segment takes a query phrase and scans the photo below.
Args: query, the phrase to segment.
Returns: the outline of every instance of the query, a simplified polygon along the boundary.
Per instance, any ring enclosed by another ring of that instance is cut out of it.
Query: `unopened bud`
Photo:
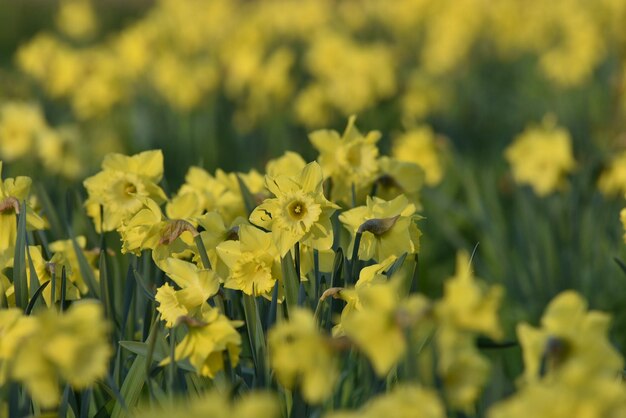
[[[389,218],[378,218],[370,219],[364,222],[359,228],[357,232],[360,233],[366,232],[370,232],[375,235],[378,236],[382,235],[391,229],[395,224],[400,216],[401,215],[397,215]]]

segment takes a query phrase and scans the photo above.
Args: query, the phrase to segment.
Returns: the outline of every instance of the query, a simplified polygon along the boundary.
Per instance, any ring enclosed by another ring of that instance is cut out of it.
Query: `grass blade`
[[[296,272],[294,262],[289,251],[281,260],[282,273],[283,277],[283,282],[285,289],[285,298],[288,312],[292,308],[297,306],[299,289],[299,279]]]
[[[24,201],[20,205],[20,212],[17,216],[17,233],[14,256],[13,281],[15,292],[15,299],[17,307],[25,309],[28,303],[28,290],[25,266],[26,232],[26,206]]]
[[[49,285],[51,281],[47,281],[42,284],[42,285],[38,287],[34,294],[31,298],[25,310],[25,315],[30,315],[39,297],[42,293],[45,288]]]

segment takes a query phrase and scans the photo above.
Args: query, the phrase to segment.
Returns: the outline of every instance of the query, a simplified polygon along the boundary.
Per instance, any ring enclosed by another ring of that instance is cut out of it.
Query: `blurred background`
[[[4,161],[4,177],[25,173],[44,186],[54,201],[61,201],[67,190],[82,190],[81,181],[98,170],[102,156],[111,151],[130,153],[161,147],[165,154],[165,189],[174,194],[190,165],[229,171],[263,170],[265,163],[289,150],[300,152],[308,162],[318,157],[306,135],[319,128],[343,130],[350,115],[356,115],[360,131],[381,130],[380,152],[416,162],[425,171],[426,183],[421,192],[424,215],[420,278],[422,290],[433,296],[441,294],[443,280],[452,274],[456,249],[476,249],[474,260],[477,276],[506,286],[508,302],[503,313],[510,338],[517,320],[536,321],[547,302],[562,289],[579,289],[589,300],[591,306],[614,314],[614,340],[623,352],[626,347],[626,277],[613,258],[626,259],[619,216],[626,190],[626,98],[624,94],[626,51],[626,1],[622,0],[222,0],[62,0],[4,0],[0,2],[0,159]],[[552,164],[553,150],[534,146],[505,158],[507,147],[525,137],[545,138],[554,134],[566,140],[573,159],[551,190],[542,193],[511,174],[512,166],[537,158]]]

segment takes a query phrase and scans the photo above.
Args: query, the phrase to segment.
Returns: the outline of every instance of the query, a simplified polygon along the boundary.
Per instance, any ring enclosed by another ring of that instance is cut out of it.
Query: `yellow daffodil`
[[[17,225],[16,216],[20,211],[20,206],[24,200],[27,202],[26,209],[26,218],[27,228],[31,230],[42,229],[46,228],[46,222],[36,213],[28,202],[28,198],[32,181],[29,177],[21,176],[14,178],[1,179],[2,169],[2,161],[0,161],[0,232],[0,252],[5,251],[13,253],[17,234]]]
[[[444,282],[444,297],[437,305],[436,311],[441,321],[459,329],[483,334],[495,339],[502,339],[502,331],[500,327],[498,312],[503,295],[503,289],[500,285],[487,288],[485,284],[474,276],[469,256],[466,252],[459,252],[457,256],[456,275]]]
[[[75,300],[80,298],[80,293],[79,289],[75,283],[74,273],[68,259],[61,253],[57,253],[47,262],[43,257],[40,246],[28,246],[28,254],[32,261],[38,281],[39,285],[51,280],[51,282],[43,291],[42,295],[45,302],[48,307],[61,300],[62,276],[62,270],[65,266],[66,274],[66,300]],[[31,272],[28,265],[26,269],[28,287],[31,287]],[[54,301],[52,298],[52,293],[54,289],[55,294]]]
[[[415,222],[421,217],[415,214],[416,209],[414,205],[409,203],[405,195],[401,195],[391,201],[385,201],[376,197],[372,198],[368,196],[366,205],[351,209],[340,214],[339,219],[351,234],[352,238],[348,253],[352,252],[357,233],[362,233],[358,254],[361,260],[373,259],[379,262],[392,255],[399,256],[405,253],[417,253],[419,249],[419,238],[421,234]]]
[[[215,418],[277,418],[281,416],[276,397],[268,392],[250,392],[231,401],[223,394],[215,390],[193,399],[180,399],[173,404],[160,407],[150,407],[140,408],[133,416],[137,418],[168,418],[174,416],[184,416],[188,418],[204,418],[208,417]]]
[[[444,386],[446,398],[453,408],[471,412],[488,379],[490,370],[489,363],[476,348],[475,338],[471,333],[463,332],[448,324],[442,324],[436,332],[436,346],[438,355],[437,372]]]
[[[36,143],[37,137],[46,127],[46,123],[40,108],[32,103],[14,102],[9,102],[0,106],[0,158],[8,161],[12,161],[25,156],[32,151]]]
[[[561,384],[535,384],[527,386],[511,397],[493,406],[488,412],[487,418],[523,418],[531,416],[541,418],[600,417],[621,417],[626,416],[626,393],[623,383],[616,380],[609,381],[605,380],[592,379],[587,381],[584,387],[572,387]]]
[[[290,311],[289,321],[278,324],[269,331],[268,342],[270,353],[270,362],[280,384],[289,389],[293,389],[297,384],[306,401],[314,404],[321,403],[332,394],[334,385],[338,377],[337,363],[328,340],[321,334],[311,312],[300,308]]]
[[[266,185],[269,191],[276,197],[267,199],[250,214],[250,222],[272,232],[272,237],[282,257],[299,241],[318,249],[322,250],[330,248],[333,242],[333,232],[330,217],[337,207],[324,197],[322,187],[323,177],[322,170],[319,164],[315,162],[306,165],[299,176],[294,178],[283,176],[275,177],[266,177]]]
[[[410,130],[396,138],[393,143],[392,156],[401,161],[410,162],[418,165],[423,171],[425,175],[425,181],[428,186],[434,186],[440,183],[444,175],[444,171],[442,153],[438,147],[436,135],[430,127],[426,126],[422,126]]]
[[[225,263],[229,270],[229,274],[224,284],[226,288],[240,290],[247,294],[256,296],[261,295],[269,296],[276,283],[281,277],[280,258],[276,247],[272,239],[272,235],[250,225],[240,225],[238,233],[239,241],[229,240],[218,245],[217,252],[221,260]]]
[[[166,200],[164,193],[158,185],[163,173],[163,156],[161,151],[146,151],[130,157],[120,154],[110,154],[105,157],[102,166],[102,171],[84,181],[84,185],[90,195],[85,204],[89,214],[93,219],[98,232],[102,224],[103,231],[109,231],[118,228],[127,220],[142,209],[145,199],[149,198],[158,202]],[[103,207],[103,219],[100,219],[100,207]]]
[[[241,337],[235,328],[243,324],[238,321],[231,321],[226,317],[219,313],[217,309],[208,308],[203,310],[197,319],[184,316],[178,319],[188,326],[188,333],[177,345],[175,351],[175,360],[188,359],[199,375],[213,378],[224,366],[224,354],[228,355],[232,366],[236,366],[239,360],[239,355],[241,348]],[[161,365],[168,364],[172,359],[167,358],[162,361]]]
[[[566,175],[573,171],[576,163],[573,156],[571,138],[567,130],[556,125],[556,120],[552,117],[546,117],[540,126],[531,126],[518,136],[505,152],[505,157],[512,167],[512,176],[517,183],[529,185],[538,196],[545,196],[564,186]]]
[[[562,380],[571,384],[584,384],[587,379],[598,377],[612,378],[620,373],[624,364],[622,357],[611,344],[608,338],[610,319],[608,315],[595,311],[587,311],[587,305],[584,299],[574,291],[567,291],[558,295],[548,306],[541,320],[541,328],[534,328],[524,323],[518,324],[517,333],[522,347],[525,368],[524,381],[531,383],[543,378]]]
[[[394,281],[361,286],[357,291],[358,302],[348,315],[342,315],[341,325],[344,332],[365,354],[371,362],[376,374],[384,377],[391,369],[406,353],[407,342],[404,333],[405,319],[415,320],[427,310],[428,302],[424,297],[416,295],[405,301],[400,301],[398,294],[398,282]]]
[[[38,315],[32,332],[21,340],[19,347],[11,360],[11,378],[21,382],[25,385],[32,397],[44,407],[53,407],[60,399],[59,380],[63,380],[76,389],[84,389],[94,384],[96,380],[104,378],[108,369],[108,362],[112,351],[107,337],[109,329],[108,323],[104,319],[101,305],[92,301],[84,301],[72,305],[66,313],[59,314],[54,310],[47,310]]]
[[[379,160],[380,172],[374,187],[376,196],[386,200],[391,200],[403,194],[415,205],[417,210],[421,210],[420,195],[420,191],[424,182],[424,172],[417,164],[388,157],[381,157]]]
[[[318,160],[324,172],[332,181],[332,191],[333,199],[349,204],[351,203],[352,189],[354,188],[356,193],[371,186],[378,172],[378,149],[376,144],[382,135],[377,131],[369,132],[366,136],[362,135],[355,126],[356,117],[352,115],[342,136],[337,131],[323,130],[315,131],[309,135],[312,144],[320,153]]]
[[[388,392],[374,398],[358,410],[352,412],[342,411],[331,413],[327,418],[385,418],[391,415],[395,418],[442,418],[446,417],[445,410],[443,404],[434,391],[423,388],[417,385],[410,385],[404,384],[396,386]]]
[[[97,27],[97,20],[96,15],[90,0],[64,0],[60,2],[60,6],[55,19],[57,27],[65,34],[75,39],[83,39],[93,35]]]
[[[607,196],[620,195],[626,194],[626,152],[622,151],[614,157],[611,160],[608,165],[601,174],[598,183],[598,187],[603,194]]]
[[[306,164],[305,160],[298,153],[287,151],[284,155],[278,158],[271,160],[266,164],[265,171],[268,176],[273,177],[284,175],[292,177],[296,177],[304,168]]]
[[[74,247],[72,240],[63,240],[50,243],[49,248],[52,253],[59,254],[67,263],[71,272],[71,277],[69,277],[72,282],[79,290],[81,294],[87,293],[88,289],[87,285],[81,271],[79,262]],[[76,237],[76,242],[83,254],[85,258],[89,263],[96,279],[99,277],[99,270],[93,266],[97,263],[98,257],[98,252],[94,250],[89,251],[85,249],[86,245],[86,238],[83,236]],[[60,272],[57,267],[57,276]]]
[[[160,266],[165,272],[181,289],[176,291],[172,286],[165,284],[157,290],[156,299],[160,306],[157,308],[166,322],[168,327],[172,327],[180,316],[187,315],[194,315],[205,303],[210,297],[216,294],[219,289],[219,280],[215,273],[211,270],[205,269],[199,269],[195,264],[174,258],[169,258]]]
[[[4,385],[9,377],[10,366],[17,352],[21,347],[23,339],[28,337],[38,329],[38,323],[34,317],[24,315],[21,309],[13,308],[0,310],[0,385]]]

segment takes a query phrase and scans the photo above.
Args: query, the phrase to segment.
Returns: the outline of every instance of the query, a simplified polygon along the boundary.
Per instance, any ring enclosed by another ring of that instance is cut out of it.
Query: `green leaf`
[[[146,297],[151,301],[155,301],[155,292],[149,288],[142,276],[134,267],[133,269],[133,274],[135,278],[135,279],[142,289]]]
[[[35,292],[35,293],[31,298],[25,310],[25,315],[30,315],[39,297],[42,293],[45,288],[49,285],[51,281],[46,281],[40,286],[38,288]]]
[[[38,202],[42,205],[41,206],[50,226],[52,232],[52,236],[59,238],[64,237],[64,230],[63,226],[59,216],[43,184],[38,183],[36,187],[36,193],[38,198]]]
[[[78,244],[74,235],[70,231],[70,235],[72,242],[73,248],[78,261],[80,273],[85,280],[85,282],[89,290],[89,292],[97,298],[100,298],[100,294],[99,287],[94,275],[93,270],[89,263],[85,257],[82,250]]]
[[[266,373],[266,355],[267,351],[266,347],[264,334],[261,322],[256,298],[250,295],[244,294],[243,297],[243,305],[247,328],[255,366],[257,379],[263,379],[264,385],[268,383],[268,377]]]
[[[138,355],[135,358],[124,380],[120,393],[121,397],[124,401],[124,406],[120,401],[116,402],[111,415],[113,418],[130,417],[129,409],[137,405],[147,376],[146,373],[146,364],[147,360],[145,356]]]
[[[292,257],[289,251],[281,260],[282,273],[283,277],[283,282],[285,290],[285,298],[287,307],[287,311],[297,306],[299,287],[299,282]]]
[[[15,294],[16,305],[21,308],[25,309],[28,303],[28,290],[25,266],[26,261],[25,257],[26,241],[26,205],[24,201],[20,205],[20,212],[17,217],[17,233],[14,256],[13,279]]]
[[[239,175],[237,175],[237,179],[240,189],[244,203],[245,208],[248,215],[249,216],[256,207],[256,200],[243,181]]]

